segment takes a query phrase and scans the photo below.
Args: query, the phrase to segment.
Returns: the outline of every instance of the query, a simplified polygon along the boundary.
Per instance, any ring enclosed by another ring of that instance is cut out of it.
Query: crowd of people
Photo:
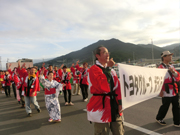
[[[58,99],[58,95],[62,95],[63,92],[64,96],[65,106],[71,105],[70,106],[74,105],[71,100],[72,93],[74,95],[81,95],[82,92],[83,101],[85,102],[88,101],[88,82],[87,78],[88,74],[88,64],[85,62],[81,68],[79,65],[79,61],[77,61],[75,66],[74,62],[71,67],[70,66],[71,72],[67,72],[67,66],[63,64],[59,68],[55,65],[54,70],[52,64],[51,66],[50,64],[48,68],[45,68],[45,63],[43,63],[41,68],[33,67],[29,67],[27,68],[25,63],[20,66],[20,62],[18,63],[18,67],[15,67],[12,72],[11,69],[11,64],[9,64],[8,70],[4,71],[0,71],[0,80],[1,92],[5,94],[6,98],[11,97],[11,85],[12,87],[15,99],[17,99],[18,103],[21,104],[21,108],[25,108],[27,115],[27,116],[31,117],[32,116],[32,112],[30,104],[32,103],[35,107],[38,113],[42,112],[36,98],[38,91],[40,91],[40,88],[44,91],[46,107],[49,113],[50,117],[49,122],[60,122],[61,120],[60,111],[60,107]],[[56,114],[58,114],[58,117],[56,117],[52,116],[54,108],[56,108]],[[75,86],[71,93],[72,86],[71,88],[71,84],[72,85],[70,81],[73,77],[73,83]],[[80,91],[80,87],[81,89],[81,94]],[[54,99],[54,102],[51,101]]]
[[[71,73],[67,71],[67,66],[62,64],[60,68],[50,65],[46,70],[44,62],[41,67],[38,71],[37,67],[28,67],[27,69],[24,63],[21,67],[19,62],[17,67],[11,72],[11,64],[6,72],[0,71],[0,81],[6,97],[11,97],[11,92],[10,87],[12,83],[12,85],[14,96],[22,106],[21,107],[26,109],[27,116],[32,117],[32,112],[30,104],[31,102],[34,106],[39,114],[41,111],[40,107],[37,101],[37,92],[40,91],[41,86],[43,90],[45,95],[45,101],[46,107],[50,118],[47,120],[50,122],[61,122],[61,113],[60,106],[58,98],[59,94],[64,95],[64,101],[65,106],[73,106],[74,104],[71,99],[72,95],[81,95],[82,92],[83,101],[85,102],[89,101],[87,106],[87,118],[89,121],[94,123],[94,135],[108,135],[111,129],[113,135],[124,135],[124,130],[122,116],[123,111],[122,108],[121,91],[120,82],[115,72],[112,67],[113,67],[115,63],[112,57],[110,60],[108,49],[100,45],[94,52],[96,59],[95,64],[88,69],[88,63],[84,62],[82,67],[79,66],[79,61],[78,61],[70,67]],[[162,98],[162,104],[157,115],[156,120],[160,125],[166,125],[164,119],[168,110],[170,103],[172,103],[173,107],[173,116],[174,126],[180,127],[179,102],[177,78],[180,74],[175,70],[173,66],[168,63],[172,60],[172,54],[168,51],[161,53],[162,63],[158,68],[164,68],[168,69],[169,75],[165,79],[160,95]],[[72,87],[70,81],[73,76],[74,89],[71,91]],[[92,95],[90,100],[88,98],[88,87]]]

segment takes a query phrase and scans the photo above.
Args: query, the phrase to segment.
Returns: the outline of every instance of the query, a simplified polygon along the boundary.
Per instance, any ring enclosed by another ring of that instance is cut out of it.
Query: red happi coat
[[[20,81],[19,76],[18,78],[17,74],[14,74],[16,73],[10,70],[12,69],[8,69],[8,71],[11,75],[12,79],[11,80],[15,83],[16,87]]]
[[[56,78],[53,79],[57,81],[57,82],[61,82],[62,70],[63,69],[60,69],[56,71],[55,70]]]
[[[16,86],[18,86],[18,84],[20,81],[19,77],[14,73],[12,77],[13,80]]]
[[[81,75],[80,81],[82,78],[82,84],[84,84],[89,85],[88,81],[87,77],[88,79],[88,75],[89,69],[88,68],[86,69],[79,67],[78,63],[76,66],[76,68],[80,71]],[[84,74],[84,75],[81,74],[85,73]]]
[[[17,89],[23,91],[21,90],[25,88],[21,88],[23,87],[23,84],[24,80],[22,76],[20,79],[19,77],[19,82],[17,84]]]
[[[37,91],[40,91],[39,81],[38,77],[34,77],[33,80],[32,85],[30,87],[29,96],[32,97],[37,95]],[[28,85],[27,83],[28,83],[29,76],[26,76],[26,77],[23,83],[23,87],[22,90],[25,91],[25,94],[23,95],[27,96],[28,95],[27,91],[28,93],[28,87],[27,89]]]
[[[3,79],[5,80],[2,82],[4,86],[10,86],[11,84],[12,78],[10,74],[8,74],[6,78],[6,76],[5,74]],[[7,82],[6,80],[7,79]]]
[[[12,69],[8,69],[8,71],[12,77],[13,74],[13,71],[10,70]]]
[[[176,83],[174,84],[175,86],[176,93],[175,92],[173,89],[173,85],[172,84],[168,84],[171,83],[172,83],[172,78],[168,72],[167,73],[162,87],[162,91],[166,92],[165,91],[165,85],[167,82],[169,87],[170,92],[171,90],[170,95],[172,96],[176,96],[176,94],[177,92],[178,94],[178,87]],[[174,75],[172,75],[175,81],[175,82],[179,81],[179,73],[176,71],[173,65],[170,65],[170,67],[174,69],[174,70],[178,75],[176,78]],[[159,68],[168,69],[162,65],[162,64],[157,68]]]
[[[110,97],[108,96],[106,96],[104,101],[105,105],[103,109],[103,102],[102,104],[103,96],[92,96],[88,104],[87,105],[87,116],[89,121],[100,123],[105,123],[112,122],[111,114],[111,110]],[[96,65],[93,65],[89,70],[88,80],[91,94],[106,94],[110,92],[111,91],[110,88],[109,84],[107,81],[106,75],[104,74],[101,68]],[[114,83],[114,87],[113,89],[118,96],[116,96],[116,99],[118,106],[120,101],[121,103],[121,94],[120,83],[117,76],[115,71],[113,70],[111,70],[111,74],[113,78]],[[122,115],[120,112],[120,116]]]
[[[81,74],[77,75],[76,72],[76,71],[72,65],[71,70],[72,74],[73,72],[73,83],[80,83],[80,78],[81,80],[80,76],[81,78]],[[78,76],[78,77],[77,78],[77,76]]]
[[[20,78],[22,77],[26,77],[24,76],[27,75],[27,70],[24,68],[20,69],[20,66],[19,68],[18,66],[17,71],[19,74]]]
[[[4,77],[4,75],[0,75],[0,77],[2,80],[0,82],[3,83]]]
[[[67,74],[66,78],[63,77],[63,72],[62,75],[61,79],[62,77],[62,82],[65,80],[69,80],[68,83],[64,83],[66,84],[65,88],[66,86],[66,90],[71,90],[71,85],[70,81],[71,77],[69,72],[66,72]],[[64,87],[63,90],[65,90]]]

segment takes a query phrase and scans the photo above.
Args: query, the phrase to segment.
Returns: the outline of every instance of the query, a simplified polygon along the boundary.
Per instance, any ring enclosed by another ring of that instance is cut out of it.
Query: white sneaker
[[[180,127],[180,123],[179,125],[174,124],[175,127]]]
[[[84,102],[87,102],[88,100],[88,98],[84,99]]]
[[[77,95],[82,95],[79,93],[77,93]]]
[[[74,105],[71,101],[69,104],[69,105],[73,106]]]

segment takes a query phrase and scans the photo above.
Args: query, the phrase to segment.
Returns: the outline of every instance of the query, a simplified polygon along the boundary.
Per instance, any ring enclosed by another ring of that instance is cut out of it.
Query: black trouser
[[[15,83],[12,83],[12,86],[15,99],[16,97],[16,87]]]
[[[88,98],[88,85],[84,84],[81,83],[80,86],[82,92],[83,98],[84,99]]]
[[[22,105],[26,105],[25,104],[24,96],[22,96],[22,91],[20,89],[19,92],[21,103]]]
[[[159,109],[158,113],[156,117],[157,120],[163,120],[165,117],[169,108],[171,102],[172,104],[172,108],[173,118],[174,124],[180,125],[179,124],[179,116],[180,118],[179,113],[179,96],[177,95],[178,96],[168,97],[162,97],[162,104],[160,108]]]
[[[67,101],[67,90],[68,92],[68,103],[72,102],[71,101],[71,90],[68,90],[64,89],[63,91],[64,95],[64,99],[66,103]]]
[[[10,96],[10,86],[6,86],[4,87],[5,89],[5,93],[7,97]],[[7,90],[8,88],[8,92]]]

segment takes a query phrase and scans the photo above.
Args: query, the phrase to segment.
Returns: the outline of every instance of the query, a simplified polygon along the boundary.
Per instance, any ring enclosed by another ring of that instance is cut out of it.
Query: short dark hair
[[[18,67],[14,67],[13,72],[16,68]]]
[[[49,65],[49,67],[51,66],[53,65]]]
[[[32,68],[36,69],[36,67],[32,67],[29,69],[34,69]]]
[[[101,45],[97,47],[94,51],[94,54],[97,61],[99,59],[96,58],[96,54],[100,55],[101,48],[100,50],[100,48],[105,46]]]
[[[88,66],[88,63],[86,62],[84,62],[83,65],[87,64]]]
[[[64,64],[63,69],[68,67],[65,65]]]
[[[53,73],[53,71],[49,71],[48,74],[49,75],[51,73]]]

